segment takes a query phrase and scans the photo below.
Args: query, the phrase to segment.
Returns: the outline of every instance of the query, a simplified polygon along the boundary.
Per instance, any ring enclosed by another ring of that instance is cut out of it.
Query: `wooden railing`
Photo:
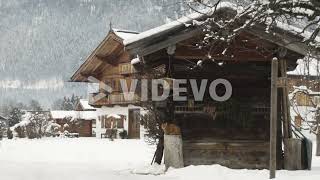
[[[122,64],[119,64],[119,74],[131,74],[136,72],[136,71],[132,64],[130,63],[126,63]]]
[[[200,112],[204,112],[204,110],[203,106],[191,106],[193,107],[187,106],[175,106],[175,113],[185,113]]]
[[[93,94],[89,94],[89,104],[93,106],[113,105],[130,104],[134,104],[139,102],[140,101],[140,97],[136,94],[133,94],[132,97],[128,96],[124,96],[126,95],[122,93],[120,94],[112,94],[106,95],[106,97],[97,100],[95,96],[99,93],[91,93]]]

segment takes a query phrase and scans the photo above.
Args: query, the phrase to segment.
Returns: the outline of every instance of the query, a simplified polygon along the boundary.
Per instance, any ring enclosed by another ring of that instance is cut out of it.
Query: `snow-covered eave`
[[[135,51],[131,49],[138,49],[143,44],[148,44],[148,41],[158,37],[168,35],[175,31],[183,28],[186,29],[191,29],[194,25],[196,21],[202,20],[213,15],[215,13],[219,11],[227,11],[229,10],[237,12],[242,9],[231,3],[227,2],[223,2],[215,9],[208,9],[201,13],[196,12],[185,16],[177,20],[146,31],[139,34],[132,38],[125,40],[124,41],[125,48],[130,51],[135,52]],[[265,31],[267,25],[260,24],[248,29],[249,32],[259,36],[263,39],[267,40],[278,45],[286,48],[301,55],[301,57],[306,56],[310,51],[309,47],[304,43],[300,42],[306,37],[308,33],[307,32],[302,34],[294,33],[291,29],[297,30],[297,28],[289,25],[286,27],[284,23],[279,23],[268,32]],[[298,43],[291,43],[296,42]]]
[[[195,20],[199,20],[212,15],[215,11],[213,10],[229,9],[237,11],[237,5],[229,2],[221,2],[216,9],[212,8],[213,9],[209,8],[201,11],[201,13],[197,12],[184,16],[176,20],[160,26],[154,28],[143,32],[130,39],[124,40],[124,44],[127,48],[128,47],[132,44],[137,43],[146,39],[152,38],[161,34],[164,34],[173,30],[178,29],[182,27],[186,28],[194,24],[193,21]]]
[[[121,43],[127,39],[128,39],[132,38],[138,34],[140,33],[136,31],[121,29],[113,28],[109,31],[112,32],[118,37],[121,39]]]

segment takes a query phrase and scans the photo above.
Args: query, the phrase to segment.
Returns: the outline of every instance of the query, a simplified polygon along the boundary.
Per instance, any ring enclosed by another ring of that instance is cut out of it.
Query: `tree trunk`
[[[155,160],[154,162],[158,163],[156,164],[161,164],[163,156],[164,146],[164,136],[161,136],[157,145],[157,148],[155,154]]]

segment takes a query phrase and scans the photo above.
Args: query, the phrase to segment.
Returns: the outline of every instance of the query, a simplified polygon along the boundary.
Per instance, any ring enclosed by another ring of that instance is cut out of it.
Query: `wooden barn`
[[[289,113],[288,92],[286,76],[287,72],[295,69],[297,60],[304,57],[307,53],[306,45],[295,43],[288,44],[285,42],[296,42],[304,38],[279,27],[270,28],[270,33],[265,32],[265,25],[258,24],[249,29],[244,30],[229,46],[221,42],[215,47],[210,49],[205,47],[200,49],[198,45],[205,38],[201,27],[193,25],[194,20],[204,20],[207,16],[194,14],[141,33],[129,39],[124,41],[125,48],[130,54],[132,58],[138,56],[141,62],[135,65],[136,69],[142,69],[141,73],[150,74],[161,68],[165,69],[162,78],[173,81],[177,79],[196,79],[199,85],[202,79],[208,79],[208,83],[220,78],[228,80],[232,86],[232,95],[229,100],[221,102],[212,100],[207,89],[203,100],[195,100],[189,83],[185,86],[188,90],[184,94],[188,100],[173,103],[169,98],[165,103],[159,103],[157,109],[167,115],[162,119],[168,123],[174,124],[181,129],[181,135],[165,133],[164,142],[164,159],[167,166],[179,167],[191,165],[214,164],[220,164],[232,168],[256,168],[260,169],[267,168],[274,169],[276,164],[278,169],[300,169],[304,168],[299,144],[302,140],[293,135]],[[234,9],[227,7],[219,7],[212,16],[219,18],[234,13]],[[223,95],[226,90],[223,86],[217,86],[216,91],[219,96]],[[169,137],[176,138],[173,144]]]

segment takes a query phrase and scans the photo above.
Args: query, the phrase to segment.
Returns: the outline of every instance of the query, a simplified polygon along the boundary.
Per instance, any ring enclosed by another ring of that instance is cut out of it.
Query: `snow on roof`
[[[192,13],[181,18],[163,25],[157,27],[138,34],[130,38],[124,40],[124,45],[127,46],[131,44],[144,39],[149,38],[161,33],[169,32],[169,31],[182,26],[188,27],[193,24],[197,24],[199,22],[195,21],[204,17],[212,15],[215,11],[220,10],[223,8],[227,8],[240,12],[244,9],[242,7],[230,2],[220,2],[217,7],[204,9],[201,13],[198,12]],[[276,24],[277,27],[283,30],[288,31],[296,35],[300,35],[305,38],[309,38],[312,34],[312,33],[306,31],[302,33],[302,29],[299,28],[292,25],[291,25],[277,21]],[[316,37],[316,41],[320,42],[320,36]]]
[[[176,27],[178,27],[184,24],[188,24],[191,21],[198,18],[202,16],[204,14],[196,13],[192,13],[192,14],[185,16],[177,20],[160,26],[143,32],[133,37],[128,39],[124,39],[124,44],[127,45],[141,40],[152,36],[158,34],[158,33],[168,31]]]
[[[106,116],[108,117],[106,118],[111,118],[112,117],[118,119],[120,119],[122,117],[117,114],[110,114]]]
[[[298,64],[295,70],[287,72],[287,74],[292,75],[301,75],[308,76],[306,75],[315,76],[320,76],[320,60],[318,60],[314,58],[307,58],[303,59],[299,59],[297,62]]]
[[[131,64],[133,65],[137,64],[141,62],[139,58],[140,57],[137,57],[131,60]]]
[[[127,30],[116,29],[112,29],[115,34],[124,40],[132,38],[138,34],[139,34],[139,32]]]
[[[89,104],[88,100],[84,99],[80,99],[79,102],[81,106],[82,106],[84,110],[94,110],[97,109],[92,106],[90,105]]]
[[[303,36],[305,39],[309,39],[311,37],[312,33],[308,31],[302,31],[304,30],[300,28],[293,25],[287,24],[289,23],[285,23],[278,21],[276,21],[276,25],[277,27],[290,32],[294,34]],[[314,39],[318,42],[320,42],[320,36],[318,36]]]
[[[188,26],[193,23],[193,20],[199,19],[205,15],[209,15],[213,13],[214,11],[214,9],[210,8],[208,9],[206,9],[201,13],[198,12],[192,13],[181,18],[163,25],[157,27],[138,34],[129,39],[125,39],[124,42],[125,45],[127,45],[141,40],[152,36],[157,34],[161,32],[165,32],[178,27],[182,26]],[[237,10],[237,6],[235,4],[228,2],[220,2],[217,8],[231,8],[235,10]]]
[[[95,111],[50,111],[51,115],[53,119],[62,119],[68,117],[72,117],[72,118],[88,120],[95,119],[97,118],[97,115]]]

